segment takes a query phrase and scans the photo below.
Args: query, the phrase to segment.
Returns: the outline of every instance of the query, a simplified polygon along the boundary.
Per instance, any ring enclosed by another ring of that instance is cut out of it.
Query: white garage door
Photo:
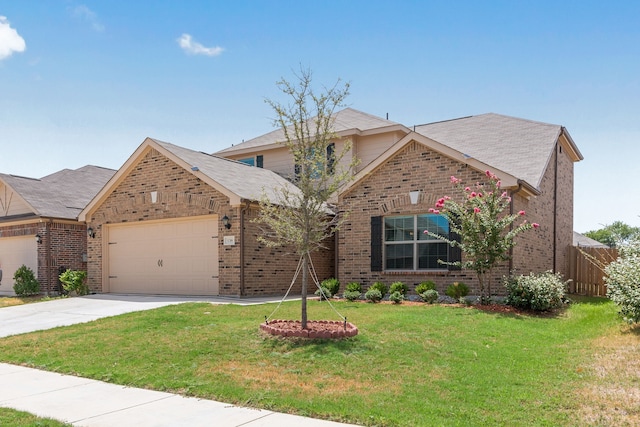
[[[16,237],[0,238],[0,268],[2,271],[2,279],[0,282],[0,292],[4,294],[13,294],[13,284],[14,286],[13,276],[15,272],[20,266],[25,265],[33,270],[34,273],[37,277],[37,243],[34,236],[22,236]]]
[[[108,226],[108,291],[116,293],[167,294],[186,295],[219,295],[218,268],[218,248],[217,215],[204,218],[177,220]]]

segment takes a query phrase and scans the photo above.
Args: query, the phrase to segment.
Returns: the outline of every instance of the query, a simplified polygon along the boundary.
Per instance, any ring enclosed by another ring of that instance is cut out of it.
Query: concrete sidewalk
[[[262,410],[234,406],[214,401],[189,398],[167,393],[121,386],[82,378],[0,363],[0,406],[25,411],[39,416],[51,418],[70,423],[76,426],[98,427],[129,426],[152,427],[199,426],[234,427],[238,426],[257,427],[292,427],[297,426],[320,427],[335,427],[348,425],[343,424]]]
[[[329,427],[348,426],[343,424],[268,411],[235,406],[214,401],[190,398],[168,393],[128,387],[72,376],[7,364],[0,363],[0,407],[9,407],[45,417],[57,419],[77,426],[106,427],[117,426],[121,427],[134,426],[146,427],[167,426],[212,426],[285,427],[294,426]],[[0,337],[70,325],[135,311],[146,310],[179,303],[203,301],[218,304],[237,304],[248,305],[272,302],[272,298],[178,297],[101,294],[83,297],[60,299],[0,309]]]

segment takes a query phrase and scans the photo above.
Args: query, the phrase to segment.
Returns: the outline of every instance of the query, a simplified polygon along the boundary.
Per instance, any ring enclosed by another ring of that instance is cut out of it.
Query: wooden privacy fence
[[[570,246],[568,255],[569,265],[569,278],[573,280],[569,284],[569,293],[591,296],[606,296],[606,286],[604,280],[604,267],[618,258],[618,250],[614,248],[580,247]]]

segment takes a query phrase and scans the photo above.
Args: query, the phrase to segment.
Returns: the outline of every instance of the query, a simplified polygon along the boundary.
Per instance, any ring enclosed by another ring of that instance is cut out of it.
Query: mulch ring
[[[267,323],[262,323],[259,328],[264,332],[271,335],[286,337],[294,337],[316,339],[336,339],[352,337],[358,334],[358,330],[356,326],[349,322],[321,320],[307,321],[307,329],[302,329],[300,320],[271,320]]]

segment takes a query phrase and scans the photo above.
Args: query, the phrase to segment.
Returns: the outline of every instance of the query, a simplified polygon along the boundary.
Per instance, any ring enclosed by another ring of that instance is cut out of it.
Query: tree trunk
[[[308,271],[308,254],[303,254],[302,275],[302,279],[301,302],[301,325],[302,329],[307,329],[307,293]]]

